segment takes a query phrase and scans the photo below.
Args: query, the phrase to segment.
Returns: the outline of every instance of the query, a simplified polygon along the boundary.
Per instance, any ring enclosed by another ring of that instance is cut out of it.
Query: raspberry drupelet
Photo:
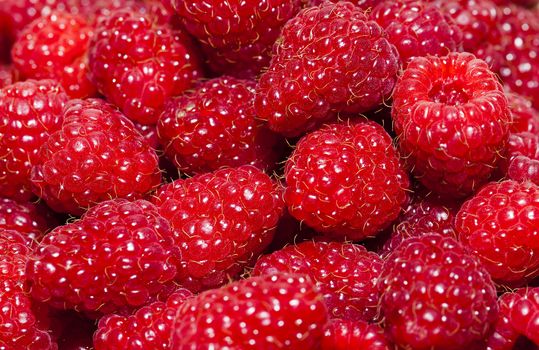
[[[348,321],[340,319],[333,319],[328,324],[325,331],[324,336],[321,342],[320,350],[348,350],[352,349],[379,350],[389,350],[390,348],[385,336],[382,328],[376,324],[370,324],[364,321]]]

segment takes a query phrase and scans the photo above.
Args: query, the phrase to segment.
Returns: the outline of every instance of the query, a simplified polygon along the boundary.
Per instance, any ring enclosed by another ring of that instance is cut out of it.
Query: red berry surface
[[[539,133],[522,132],[509,135],[509,143],[507,149],[505,158],[501,165],[502,170],[508,179],[523,181],[530,180],[539,186]]]
[[[235,168],[228,168],[182,180],[177,180],[160,188],[154,200],[162,216],[169,220],[173,229],[176,243],[182,253],[182,259],[177,281],[182,285],[194,292],[222,285],[242,272],[245,266],[258,256],[269,244],[273,237],[275,228],[283,210],[282,194],[279,188],[270,177],[257,168],[248,165]]]
[[[0,229],[15,230],[22,235],[32,239],[39,241],[46,232],[58,225],[58,222],[49,209],[41,203],[37,204],[32,202],[19,202],[5,198],[0,198]]]
[[[167,26],[157,23],[154,17],[128,9],[114,12],[102,20],[96,28],[94,37],[90,44],[89,65],[92,79],[99,91],[112,103],[116,105],[130,118],[142,124],[155,124],[167,99],[183,92],[190,87],[200,74],[197,60],[182,41],[181,33],[174,31]]]
[[[261,119],[267,120],[270,128],[288,137],[298,136],[336,118],[339,113],[362,113],[379,106],[391,93],[396,80],[396,74],[400,65],[397,51],[393,45],[389,43],[382,28],[373,21],[369,21],[365,13],[351,3],[341,2],[334,4],[327,2],[319,6],[304,9],[284,26],[281,35],[274,48],[274,54],[269,69],[260,76],[255,103],[256,112]]]
[[[106,316],[100,319],[97,331],[94,336],[94,345],[96,350],[115,350],[138,349],[168,350],[172,348],[170,343],[177,311],[180,305],[193,294],[186,289],[179,289],[169,296],[166,302],[157,301],[136,311],[135,313],[129,316],[113,315]]]
[[[26,272],[33,297],[60,309],[71,309],[92,313],[96,315],[128,310],[146,305],[154,300],[159,294],[168,292],[177,271],[176,267],[181,256],[179,250],[174,245],[172,233],[168,222],[158,214],[156,207],[150,203],[142,200],[131,202],[124,199],[115,199],[100,204],[89,210],[80,220],[56,228],[45,236],[28,262]]]
[[[330,317],[348,320],[360,320],[371,321],[376,316],[379,299],[379,295],[376,285],[381,269],[382,261],[376,253],[368,252],[364,247],[349,243],[307,241],[296,245],[290,245],[269,255],[261,257],[257,262],[252,273],[254,275],[289,273],[308,275],[317,285],[323,295]]]
[[[172,338],[172,348],[178,350],[205,348],[226,349],[240,349],[247,345],[249,348],[270,350],[279,349],[300,350],[316,348],[321,340],[327,319],[327,312],[321,296],[312,281],[305,277],[287,274],[279,274],[255,277],[232,283],[224,287],[204,292],[184,302],[179,308]]]
[[[22,79],[54,79],[61,83],[68,95],[73,98],[82,98],[95,95],[96,89],[89,80],[88,75],[87,52],[90,38],[93,34],[92,28],[83,17],[69,14],[64,12],[54,11],[51,15],[39,18],[29,24],[23,31],[20,36],[15,42],[12,51],[13,64]]]
[[[65,108],[63,115],[63,124],[60,130],[54,132],[40,150],[39,159],[32,169],[32,181],[35,186],[35,191],[53,210],[77,215],[82,214],[87,207],[111,198],[121,198],[136,199],[144,197],[147,193],[159,186],[161,178],[157,154],[129,120],[112,105],[98,99],[71,100]]]
[[[13,73],[13,69],[11,65],[8,65],[0,64],[0,88],[2,88],[8,85],[11,85],[14,81]]]
[[[47,331],[39,326],[37,317],[32,308],[32,301],[26,293],[24,288],[25,272],[25,266],[32,249],[28,239],[15,231],[1,228],[0,235],[0,348],[7,349],[47,350],[55,348]]]
[[[281,154],[280,150],[282,142],[281,138],[269,130],[256,116],[253,105],[255,82],[223,76],[219,78],[209,80],[199,85],[191,94],[179,96],[168,103],[158,122],[158,135],[167,155],[180,170],[189,174],[209,172],[223,167],[250,164],[269,171],[275,168]]]
[[[392,115],[401,151],[416,178],[429,189],[447,196],[465,196],[471,194],[489,179],[500,159],[506,145],[511,115],[507,106],[507,100],[500,84],[485,62],[467,53],[452,53],[444,57],[424,57],[413,59],[395,87]]]
[[[333,319],[327,326],[321,343],[320,350],[341,350],[358,349],[381,350],[389,350],[390,348],[384,334],[383,330],[379,325],[371,324],[361,320],[355,321],[349,321],[338,319]]]
[[[67,95],[57,82],[50,80],[29,80],[22,82],[18,82],[0,89],[0,196],[25,201],[32,198],[30,175],[32,167],[39,159],[39,149],[49,138],[51,134],[60,128],[62,124],[62,110],[68,99]]]
[[[421,0],[417,1],[411,0],[386,0],[378,3],[371,13],[371,17],[386,31],[388,40],[398,49],[402,61],[405,65],[414,57],[431,55],[444,56],[451,52],[459,51],[462,40],[462,32],[450,16],[444,14],[436,4]]]
[[[476,346],[486,337],[497,318],[498,311],[495,287],[488,273],[476,258],[468,254],[465,248],[452,238],[434,234],[406,239],[389,255],[383,266],[379,284],[382,295],[380,307],[384,319],[386,335],[399,347],[421,350],[433,349],[448,350]]]
[[[333,237],[357,240],[376,235],[382,229],[390,225],[393,220],[397,218],[407,201],[406,191],[409,185],[409,181],[407,175],[401,166],[397,152],[393,147],[391,138],[381,126],[371,121],[360,121],[348,124],[330,124],[302,138],[286,163],[285,176],[286,184],[285,199],[289,212],[296,218],[319,232]]]
[[[506,93],[510,110],[513,116],[513,122],[510,127],[510,132],[516,133],[521,132],[530,132],[535,134],[539,134],[539,111],[533,107],[531,102],[527,99],[519,95],[512,93]]]
[[[462,206],[456,218],[455,226],[458,234],[459,240],[478,256],[495,281],[502,284],[515,285],[522,284],[539,275],[539,186],[530,182],[518,182],[510,180],[497,183],[488,184]]]

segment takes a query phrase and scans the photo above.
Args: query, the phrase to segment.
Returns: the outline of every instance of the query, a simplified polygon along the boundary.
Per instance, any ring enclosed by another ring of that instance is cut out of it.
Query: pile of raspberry
[[[0,350],[539,350],[539,0],[0,0]]]

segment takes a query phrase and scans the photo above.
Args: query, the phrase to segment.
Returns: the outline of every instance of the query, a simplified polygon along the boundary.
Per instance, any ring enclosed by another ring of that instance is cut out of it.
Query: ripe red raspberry
[[[412,348],[418,350],[436,349],[443,350],[461,349],[479,344],[487,335],[497,318],[498,311],[495,287],[488,273],[476,258],[468,254],[465,248],[452,238],[435,234],[406,239],[390,254],[383,266],[378,288],[382,291],[381,310],[384,319],[386,333],[395,344],[404,348]]]
[[[0,88],[2,88],[13,83],[14,78],[13,75],[13,69],[11,65],[6,65],[0,64]]]
[[[417,179],[429,189],[447,196],[465,196],[471,194],[491,176],[505,148],[511,116],[502,87],[485,62],[468,53],[453,53],[445,57],[422,57],[412,60],[397,84],[395,91],[392,115],[401,150]]]
[[[539,133],[535,134],[528,132],[522,132],[520,133],[514,133],[509,136],[509,140],[505,158],[501,164],[501,169],[507,178],[518,181],[523,181],[530,180],[539,186]]]
[[[39,159],[39,150],[42,144],[46,142],[51,134],[62,126],[62,110],[68,98],[64,91],[57,82],[50,80],[35,81],[28,80],[7,86],[0,90],[0,196],[12,198],[22,201],[26,201],[32,198],[30,175],[32,167]]]
[[[89,63],[91,75],[99,90],[110,102],[118,106],[129,118],[144,124],[155,124],[163,108],[165,101],[189,88],[199,75],[197,60],[182,42],[180,34],[163,25],[158,24],[154,18],[129,9],[116,11],[102,20],[96,29],[89,51]]]
[[[93,34],[92,29],[82,17],[73,15],[64,12],[56,11],[49,16],[38,18],[27,26],[15,42],[12,51],[13,64],[22,79],[42,79],[49,78],[54,79],[61,83],[68,95],[73,98],[83,98],[95,95],[96,89],[88,79],[87,52],[90,38]]]
[[[378,255],[367,251],[364,247],[348,243],[307,241],[296,245],[290,245],[269,255],[259,258],[252,273],[256,275],[288,273],[307,275],[315,282],[323,295],[330,317],[348,320],[361,320],[370,321],[376,317],[379,297],[376,285],[381,268],[382,261]]]
[[[370,324],[364,321],[347,321],[339,319],[333,319],[327,326],[321,343],[320,350],[348,350],[352,349],[379,350],[390,350],[389,345],[385,338],[383,330],[379,325],[374,324]]]
[[[405,0],[386,0],[379,3],[372,11],[371,18],[377,22],[386,31],[388,40],[395,45],[399,52],[401,60],[406,66],[413,57],[432,55],[443,56],[451,52],[458,51],[462,41],[462,32],[449,15],[444,14],[437,5],[425,1]]]
[[[0,229],[14,230],[22,235],[31,239],[39,241],[46,232],[55,227],[58,223],[50,211],[46,206],[29,202],[23,203],[18,202],[5,198],[0,198]]]
[[[454,220],[460,206],[460,203],[442,199],[438,196],[429,194],[416,200],[416,202],[410,205],[399,219],[397,224],[391,233],[389,238],[384,244],[381,250],[381,255],[384,256],[390,253],[405,239],[411,237],[419,237],[423,235],[434,233],[449,237],[456,238],[456,234],[454,226]]]
[[[236,168],[228,168],[182,180],[178,180],[162,187],[154,199],[154,203],[159,206],[160,214],[171,222],[177,244],[182,253],[182,260],[177,280],[179,284],[195,292],[221,285],[242,272],[245,266],[258,256],[271,242],[278,221],[283,212],[282,194],[277,185],[263,171],[251,166],[243,166]]]
[[[91,209],[78,221],[58,227],[45,236],[28,263],[26,271],[33,298],[60,309],[72,309],[85,312],[95,312],[99,315],[118,311],[122,312],[151,303],[159,294],[168,292],[177,271],[176,267],[181,257],[179,250],[174,245],[172,231],[167,221],[159,215],[155,206],[144,200],[130,202],[124,199],[117,199],[101,203]]]
[[[283,25],[297,14],[302,5],[302,0],[255,0],[251,1],[229,0],[225,1],[217,0],[172,0],[173,3],[187,30],[203,44],[203,48],[208,57],[210,68],[218,73],[244,77],[254,77],[269,64],[272,47],[280,32]]]
[[[138,199],[159,186],[161,177],[156,153],[136,130],[133,124],[113,106],[99,99],[89,99],[87,100],[73,100],[68,103],[63,114],[64,121],[61,129],[53,133],[40,150],[39,159],[34,165],[32,173],[32,182],[36,187],[35,192],[55,211],[81,215],[87,207],[111,198],[119,198]]]
[[[286,184],[285,199],[289,211],[293,216],[316,230],[329,236],[354,240],[359,240],[376,234],[397,218],[407,201],[408,178],[400,163],[398,155],[392,144],[392,139],[380,125],[370,121],[362,121],[349,124],[333,124],[325,126],[301,139],[286,164],[285,173]]]
[[[327,2],[317,7],[313,7],[303,10],[285,25],[274,49],[274,54],[269,69],[260,77],[255,104],[256,111],[262,120],[267,120],[271,129],[289,137],[298,136],[319,126],[329,120],[335,120],[339,112],[354,114],[365,112],[381,104],[392,93],[400,63],[395,47],[389,43],[382,28],[374,22],[369,20],[362,10],[347,2],[331,3]]]
[[[172,336],[172,349],[183,350],[205,348],[210,349],[241,349],[248,345],[249,348],[271,350],[281,349],[296,350],[315,349],[323,335],[323,328],[327,321],[327,311],[321,297],[313,283],[308,278],[287,274],[254,277],[232,283],[222,288],[208,291],[186,301],[179,308],[174,332]]]
[[[0,348],[7,349],[47,350],[55,348],[47,331],[38,325],[38,318],[32,308],[32,301],[24,291],[25,266],[31,251],[31,247],[27,238],[12,230],[0,229],[0,344]]]
[[[158,135],[156,125],[150,125],[140,124],[135,122],[133,123],[136,129],[144,138],[151,147],[156,150],[160,148],[160,144]]]
[[[256,116],[253,106],[255,81],[241,80],[229,77],[220,77],[202,83],[193,93],[175,98],[169,102],[159,120],[157,128],[160,140],[164,147],[167,155],[179,169],[189,174],[209,172],[227,166],[236,166],[250,164],[264,170],[272,170],[278,162],[281,154],[279,151],[282,141],[277,135],[268,130]]]
[[[516,133],[523,132],[528,132],[536,134],[539,134],[539,111],[534,108],[529,100],[519,95],[512,93],[505,93],[509,104],[509,108],[513,116],[513,122],[510,126],[510,132]]]
[[[366,11],[371,9],[377,5],[378,4],[378,0],[344,0],[345,1],[351,2],[352,3],[358,7]],[[321,4],[325,2],[331,2],[336,3],[343,0],[308,0],[307,1],[308,6],[316,6]]]
[[[94,346],[96,350],[113,350],[138,349],[171,350],[170,343],[177,311],[180,305],[193,294],[186,289],[179,289],[169,296],[166,303],[157,301],[136,311],[133,315],[128,316],[114,315],[105,316],[99,320],[98,328],[94,336]]]
[[[456,218],[455,225],[460,241],[478,256],[496,282],[511,285],[518,285],[530,280],[539,275],[539,241],[537,237],[539,233],[539,186],[529,182],[521,183],[511,180],[498,183],[492,183],[485,186],[473,197],[463,204]]]

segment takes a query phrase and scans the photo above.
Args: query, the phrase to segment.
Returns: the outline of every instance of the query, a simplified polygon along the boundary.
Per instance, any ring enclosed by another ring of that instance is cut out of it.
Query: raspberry
[[[357,349],[380,350],[390,350],[389,346],[384,337],[383,329],[379,326],[375,324],[371,325],[364,321],[347,321],[339,319],[335,319],[330,322],[325,331],[324,336],[321,342],[320,350],[342,350]]]
[[[110,315],[102,318],[99,322],[98,329],[94,337],[94,345],[96,350],[116,350],[133,349],[137,348],[141,349],[170,350],[170,340],[178,307],[189,297],[193,295],[187,289],[179,289],[169,296],[166,303],[158,301],[151,304],[140,309],[130,316]]]
[[[209,172],[225,166],[238,166],[246,164],[250,164],[265,170],[273,170],[280,157],[279,147],[282,140],[270,131],[257,119],[252,103],[255,95],[254,91],[255,83],[248,80],[241,80],[229,77],[221,77],[204,82],[191,94],[178,97],[168,103],[158,122],[158,135],[167,155],[179,169],[190,174]]]
[[[14,82],[12,66],[0,64],[0,88],[2,88],[8,85],[10,85]]]
[[[73,309],[99,315],[118,311],[122,312],[145,305],[170,288],[177,271],[176,267],[181,256],[173,241],[173,236],[168,222],[158,214],[156,207],[149,202],[141,200],[130,202],[124,199],[116,199],[101,203],[91,209],[78,221],[58,227],[45,236],[28,263],[26,271],[33,298],[60,309]]]
[[[156,125],[150,125],[140,124],[135,122],[133,123],[136,129],[144,138],[151,147],[156,150],[160,148],[160,144],[157,130]]]
[[[347,1],[352,3],[363,10],[367,11],[368,10],[372,9],[374,7],[378,4],[378,0],[345,0],[343,1]],[[311,0],[307,0],[308,7],[309,6],[316,6],[321,4],[325,2],[331,2],[336,3],[343,0]]]
[[[24,292],[25,265],[31,250],[28,239],[13,230],[0,229],[0,283],[0,348],[7,349],[48,350],[54,348],[48,333],[39,327],[37,316],[32,309],[32,301]]]
[[[323,328],[327,320],[327,311],[320,295],[310,279],[300,276],[284,274],[255,277],[232,283],[222,288],[205,292],[184,302],[178,310],[175,328],[172,338],[172,348],[178,350],[206,348],[210,349],[240,349],[246,346],[255,349],[273,350],[278,349],[300,350],[316,348],[323,335]]]
[[[349,124],[333,124],[325,126],[301,139],[286,164],[285,173],[286,182],[285,199],[289,211],[293,216],[321,233],[336,238],[358,240],[375,235],[397,218],[407,200],[406,191],[409,185],[407,175],[401,167],[398,155],[393,147],[391,138],[380,125],[370,121],[361,121]]]
[[[462,32],[452,19],[444,14],[437,5],[423,1],[397,0],[386,0],[380,2],[372,11],[371,18],[377,22],[386,31],[388,40],[395,45],[404,64],[408,64],[413,57],[432,55],[443,56],[451,52],[458,51],[462,41]]]
[[[253,77],[269,64],[271,53],[271,49],[280,32],[283,25],[297,14],[302,4],[302,0],[255,0],[251,1],[229,0],[225,1],[215,0],[172,0],[173,3],[187,30],[203,44],[203,48],[208,57],[210,66],[215,72],[244,77]]]
[[[416,178],[429,189],[446,196],[461,197],[471,194],[491,176],[505,148],[511,115],[501,86],[485,62],[467,53],[452,53],[445,57],[422,57],[413,59],[395,87],[392,115],[402,153],[406,158]]]
[[[378,288],[382,291],[381,311],[385,319],[385,332],[396,345],[417,350],[436,349],[442,350],[461,349],[479,344],[486,336],[496,320],[498,312],[495,287],[487,272],[476,258],[468,254],[465,248],[452,238],[434,234],[406,239],[390,254],[383,266]]]
[[[237,276],[250,261],[256,258],[271,242],[278,220],[282,214],[283,208],[281,193],[271,179],[259,169],[248,165],[235,168],[228,168],[182,180],[178,180],[161,187],[153,201],[159,208],[160,214],[171,222],[177,244],[182,253],[181,267],[178,276],[178,283],[194,292],[218,286]]]
[[[51,80],[44,80],[38,81],[29,80],[6,86],[0,90],[0,196],[26,201],[32,198],[30,175],[32,167],[39,159],[39,150],[42,144],[46,142],[51,134],[62,126],[62,109],[68,98],[64,91],[59,84]]]
[[[90,38],[93,34],[92,29],[82,17],[57,11],[48,16],[37,19],[28,25],[14,44],[12,51],[12,57],[14,66],[23,79],[42,79],[49,78],[54,79],[61,83],[68,95],[73,98],[82,98],[95,95],[96,89],[87,77],[88,71],[86,57]]]
[[[535,134],[528,132],[522,132],[520,133],[515,133],[510,135],[507,149],[506,156],[501,165],[501,169],[507,178],[518,181],[523,181],[530,180],[539,186],[539,133]]]
[[[362,246],[347,243],[306,241],[297,245],[291,245],[259,259],[254,267],[253,275],[288,273],[307,275],[315,282],[324,296],[324,300],[329,312],[330,317],[348,320],[361,320],[370,321],[376,316],[379,297],[376,283],[381,269],[382,261],[378,255],[368,251]]]
[[[399,67],[398,54],[394,46],[389,43],[382,28],[374,22],[368,20],[364,12],[350,3],[342,2],[335,4],[327,2],[319,6],[305,9],[285,25],[274,49],[274,55],[269,68],[260,78],[257,88],[257,97],[255,101],[255,109],[260,118],[268,121],[270,129],[289,137],[299,136],[318,127],[325,122],[336,119],[338,113],[356,114],[367,111],[381,104],[392,92]]]
[[[470,249],[481,261],[496,282],[511,285],[518,285],[530,280],[539,275],[539,241],[536,237],[539,233],[539,187],[531,182],[520,183],[511,180],[498,183],[492,183],[485,186],[473,197],[463,204],[456,218],[455,225],[460,241]]]
[[[0,229],[15,230],[20,234],[33,240],[40,240],[45,233],[56,226],[58,225],[57,221],[46,206],[29,202],[21,203],[5,198],[0,198]]]
[[[114,12],[102,20],[94,32],[96,32],[90,45],[89,62],[91,77],[100,92],[112,103],[118,106],[130,118],[142,124],[155,124],[167,99],[188,89],[199,76],[198,66],[195,58],[181,41],[180,34],[171,30],[167,26],[156,23],[152,16],[138,13],[128,9]]]
[[[510,110],[513,116],[513,122],[510,127],[510,132],[516,133],[521,132],[528,132],[536,134],[539,134],[539,111],[534,108],[529,100],[519,95],[512,93],[506,93]]]
[[[40,150],[39,159],[34,166],[32,173],[32,182],[36,187],[35,192],[55,211],[81,215],[87,207],[111,198],[119,198],[138,199],[159,186],[161,177],[156,153],[136,130],[132,123],[113,106],[99,99],[71,100],[64,110],[63,117],[64,121],[61,129],[53,133]]]

